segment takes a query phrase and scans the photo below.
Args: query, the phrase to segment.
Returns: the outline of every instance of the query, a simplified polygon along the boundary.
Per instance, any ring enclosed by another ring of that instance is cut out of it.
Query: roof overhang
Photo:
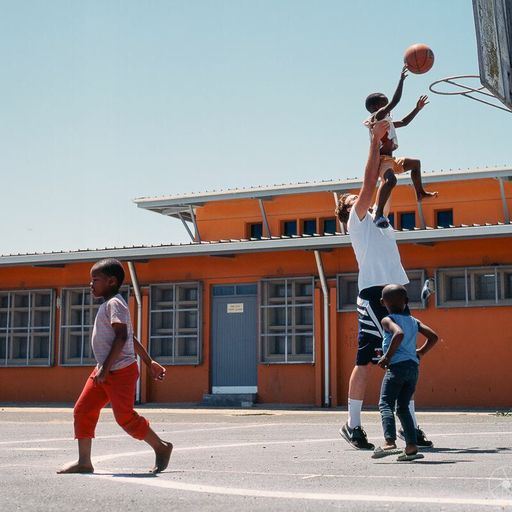
[[[136,198],[134,202],[138,207],[165,215],[179,217],[178,212],[185,216],[190,215],[190,207],[195,208],[202,206],[210,202],[246,199],[269,199],[276,196],[326,192],[337,193],[353,190],[359,190],[362,185],[362,179],[358,178],[337,180],[279,185],[199,193],[184,195]],[[512,177],[512,166],[501,166],[479,169],[461,169],[445,171],[435,171],[422,173],[422,183],[434,183],[481,179],[500,178],[508,179]],[[412,184],[409,174],[402,174],[397,176],[399,185],[405,185]]]
[[[66,264],[98,261],[104,258],[115,258],[125,261],[135,261],[166,258],[204,256],[224,256],[232,254],[240,254],[279,251],[335,249],[350,246],[350,240],[349,235],[338,235],[306,236],[290,238],[286,237],[257,240],[227,240],[221,241],[147,247],[116,248],[53,253],[14,255],[0,256],[0,267],[19,266],[55,266]],[[398,243],[427,243],[448,241],[508,237],[512,236],[512,224],[500,224],[498,225],[468,226],[449,228],[426,229],[407,231],[396,231],[396,238]]]

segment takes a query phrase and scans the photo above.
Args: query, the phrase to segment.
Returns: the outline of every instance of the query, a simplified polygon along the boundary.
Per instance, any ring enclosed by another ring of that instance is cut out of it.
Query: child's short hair
[[[338,199],[337,205],[335,211],[336,216],[341,222],[346,223],[348,222],[349,216],[348,206],[345,201],[351,194],[346,193],[340,195]]]
[[[124,283],[125,273],[122,265],[120,261],[112,258],[108,258],[99,261],[92,266],[92,271],[97,271],[102,273],[109,277],[115,277],[119,288]]]
[[[372,93],[366,98],[365,102],[365,106],[367,110],[371,113],[375,112],[383,101],[387,102],[387,98],[384,94],[380,93]]]

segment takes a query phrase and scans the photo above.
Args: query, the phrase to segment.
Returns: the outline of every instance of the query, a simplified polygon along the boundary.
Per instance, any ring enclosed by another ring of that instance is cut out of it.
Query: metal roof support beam
[[[192,205],[189,205],[189,209],[191,218],[194,226],[195,237],[194,240],[201,243],[201,239],[198,226],[196,220],[194,209]]]
[[[338,218],[337,217],[337,222],[341,233],[343,234],[347,234],[347,231],[344,223]],[[335,207],[336,210],[338,203],[338,196],[337,192],[333,192]]]
[[[421,229],[425,229],[426,227],[426,225],[423,211],[421,201],[418,201],[417,199],[418,215],[419,215],[420,227]]]
[[[315,249],[314,253],[322,290],[323,298],[323,314],[324,350],[324,390],[323,407],[330,407],[330,361],[329,340],[330,336],[329,321],[329,293],[325,276],[321,255],[319,251]]]
[[[142,298],[138,279],[135,266],[132,261],[128,261],[128,265],[129,271],[137,305],[137,327],[136,329],[137,333],[136,335],[139,342],[141,343],[142,330]],[[137,380],[136,389],[136,401],[140,403],[141,397],[141,381],[140,376]],[[139,368],[139,376],[141,373],[141,362],[139,356],[137,356],[137,361]]]
[[[500,192],[503,206],[504,222],[508,224],[510,224],[510,216],[506,198],[505,194],[504,181],[502,177],[498,178],[500,188]]]
[[[271,233],[269,224],[264,206],[263,201],[260,197],[258,201],[262,217],[263,223],[265,229],[266,237],[269,238],[271,237]]]
[[[181,221],[190,237],[192,241],[196,241],[195,240],[194,234],[191,231],[188,225],[180,212],[178,212],[178,215]]]

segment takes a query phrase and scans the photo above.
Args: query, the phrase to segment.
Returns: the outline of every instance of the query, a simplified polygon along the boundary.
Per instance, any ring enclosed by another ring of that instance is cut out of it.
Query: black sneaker
[[[339,431],[340,435],[353,447],[357,449],[364,450],[374,450],[375,446],[373,444],[368,442],[366,433],[360,425],[351,429],[346,422]]]
[[[418,426],[416,429],[417,441],[416,443],[418,447],[428,448],[432,448],[433,446],[433,442],[427,439],[425,434]],[[398,432],[398,437],[399,437],[404,440],[405,440],[404,432],[401,428]]]

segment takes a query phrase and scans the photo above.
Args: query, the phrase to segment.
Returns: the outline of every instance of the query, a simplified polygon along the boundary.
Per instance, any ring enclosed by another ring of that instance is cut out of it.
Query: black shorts
[[[358,325],[358,350],[356,358],[356,365],[361,366],[368,365],[370,362],[376,364],[382,356],[382,343],[384,331],[381,325],[381,321],[388,313],[386,309],[380,302],[382,294],[383,286],[376,286],[361,290],[357,299]]]

